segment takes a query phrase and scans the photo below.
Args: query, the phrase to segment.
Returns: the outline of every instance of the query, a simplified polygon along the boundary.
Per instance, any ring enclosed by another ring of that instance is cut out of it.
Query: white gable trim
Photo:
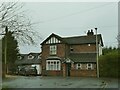
[[[47,42],[46,40],[46,44],[52,44],[57,43],[61,43],[61,41],[55,37],[51,37]]]

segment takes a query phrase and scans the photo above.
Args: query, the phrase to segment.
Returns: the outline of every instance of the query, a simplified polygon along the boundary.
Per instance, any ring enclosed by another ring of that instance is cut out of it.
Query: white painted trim
[[[87,68],[89,71],[88,67],[89,68],[92,70],[93,68],[93,64],[91,63],[90,63],[87,64]],[[90,64],[90,66],[88,66],[88,64]]]
[[[46,44],[51,44],[60,43],[62,42],[55,37],[51,37],[47,42],[46,40]]]
[[[46,70],[61,70],[61,64],[60,60],[47,60],[46,63]],[[49,61],[50,64],[48,64]],[[58,64],[56,63],[59,62]],[[55,61],[55,65],[54,63]]]
[[[29,56],[28,54],[28,59],[32,59],[34,58],[34,56],[30,54]],[[32,58],[30,58],[30,57],[31,57]]]
[[[57,54],[57,45],[50,45],[50,55],[53,55]]]
[[[77,70],[79,66],[81,70],[82,68],[82,64],[81,63],[77,63],[76,66],[76,68]],[[80,66],[77,65],[80,64]]]

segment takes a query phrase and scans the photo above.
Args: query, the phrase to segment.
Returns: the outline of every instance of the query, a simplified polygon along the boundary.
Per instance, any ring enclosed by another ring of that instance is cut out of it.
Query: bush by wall
[[[115,78],[119,77],[120,77],[119,73],[120,75],[120,71],[119,60],[120,56],[118,52],[119,51],[113,51],[115,52],[110,52],[104,55],[100,56],[99,61],[99,67],[100,73],[100,77],[117,77]]]

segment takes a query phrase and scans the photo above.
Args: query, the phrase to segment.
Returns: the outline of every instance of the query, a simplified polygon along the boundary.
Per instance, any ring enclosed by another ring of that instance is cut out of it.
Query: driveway
[[[49,77],[45,76],[47,77],[39,76],[8,76],[7,79],[3,80],[2,85],[3,88],[118,88],[118,81],[117,79],[103,78],[94,78],[78,77],[64,77],[66,78],[62,77]]]

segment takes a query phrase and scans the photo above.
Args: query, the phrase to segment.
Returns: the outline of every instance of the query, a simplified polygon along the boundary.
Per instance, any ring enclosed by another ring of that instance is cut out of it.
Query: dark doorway
[[[72,63],[66,63],[67,71],[67,76],[70,76],[71,64]]]

